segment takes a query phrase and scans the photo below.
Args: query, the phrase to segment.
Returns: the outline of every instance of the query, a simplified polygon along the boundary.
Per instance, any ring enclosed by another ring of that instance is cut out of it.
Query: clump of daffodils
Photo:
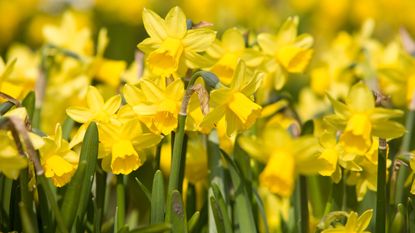
[[[126,11],[129,23],[139,7],[145,36],[135,44],[137,51],[128,51],[136,59],[131,63],[110,58],[117,41],[111,38],[111,28],[92,31],[93,20],[73,11],[65,13],[58,24],[45,23],[39,31],[43,45],[37,50],[22,44],[9,46],[5,59],[0,58],[0,196],[5,203],[0,208],[0,232],[18,231],[99,232],[110,229],[119,232],[129,231],[216,232],[318,232],[325,233],[378,232],[389,224],[390,232],[400,233],[415,226],[402,217],[405,209],[409,221],[414,213],[411,207],[411,195],[415,194],[415,159],[411,152],[415,109],[415,42],[404,29],[391,42],[384,44],[376,37],[374,20],[366,20],[357,34],[343,31],[323,39],[307,33],[307,24],[301,25],[299,15],[283,20],[277,31],[267,30],[265,26],[255,30],[234,25],[228,28],[206,22],[194,22],[176,5],[163,17],[143,5],[117,6],[100,0],[98,12]],[[147,222],[149,226],[135,229]]]

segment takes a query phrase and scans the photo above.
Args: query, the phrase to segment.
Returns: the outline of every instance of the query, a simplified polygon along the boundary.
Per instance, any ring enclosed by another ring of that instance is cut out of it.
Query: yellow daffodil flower
[[[237,28],[232,28],[225,31],[222,36],[221,41],[216,41],[211,48],[207,49],[207,54],[211,57],[216,60],[215,64],[209,69],[217,75],[221,82],[227,85],[231,83],[236,67],[240,58],[245,61],[248,67],[254,67],[259,65],[262,61],[262,57],[259,52],[245,47],[245,42],[244,38],[242,34]]]
[[[92,86],[90,86],[87,91],[86,98],[87,107],[70,107],[66,109],[66,113],[75,121],[83,124],[80,128],[77,133],[72,139],[71,144],[71,148],[81,142],[86,131],[87,127],[90,122],[95,121],[100,127],[100,124],[106,124],[115,121],[115,114],[119,108],[121,104],[121,95],[116,95],[104,102],[104,98],[102,96],[96,88]]]
[[[267,57],[264,62],[267,73],[274,74],[269,77],[273,77],[274,83],[276,89],[281,89],[284,84],[285,85],[287,73],[300,73],[304,71],[310,60],[313,52],[310,48],[313,43],[313,38],[307,34],[298,35],[297,30],[299,20],[298,17],[291,17],[284,22],[276,36],[275,35],[264,33],[258,35],[258,43],[262,51]]]
[[[70,181],[76,170],[78,166],[79,158],[79,154],[72,150],[67,141],[62,138],[62,130],[60,124],[56,125],[55,135],[53,136],[44,137],[45,145],[40,149],[41,159],[41,164],[45,171],[45,176],[52,179],[53,184],[58,187],[62,187]]]
[[[82,27],[78,24],[76,16],[70,12],[66,12],[63,16],[60,26],[50,25],[46,25],[43,29],[43,35],[46,43],[49,43],[55,46],[67,49],[80,55],[92,55],[92,45],[91,34],[90,29],[86,27]]]
[[[359,217],[357,213],[352,211],[347,217],[347,221],[345,225],[340,224],[340,223],[336,224],[333,228],[326,229],[321,232],[324,233],[371,233],[368,231],[366,231],[366,229],[369,225],[373,214],[373,209],[368,209],[370,210],[367,210]]]
[[[210,95],[210,106],[214,109],[210,111],[201,124],[201,127],[211,128],[223,118],[225,118],[226,124],[226,134],[229,136],[239,131],[247,129],[252,126],[261,113],[261,106],[252,101],[250,98],[258,88],[262,78],[262,74],[257,74],[253,77],[246,74],[246,64],[241,60],[237,67],[232,81],[229,87],[223,87],[212,91]]]
[[[143,22],[146,30],[150,37],[138,44],[138,48],[146,54],[146,66],[155,74],[164,77],[168,77],[172,75],[174,77],[183,76],[188,68],[197,68],[206,67],[207,59],[199,53],[203,52],[214,42],[216,34],[214,31],[205,28],[193,29],[187,30],[186,17],[179,7],[173,7],[168,13],[164,20],[151,10],[143,9]]]
[[[158,144],[162,138],[160,135],[156,135],[152,133],[144,133],[141,128],[140,122],[137,120],[129,120],[121,123],[121,125],[107,124],[101,127],[100,139],[101,145],[99,156],[102,160],[102,166],[105,171],[110,171],[114,174],[122,174],[126,175],[139,168],[144,161],[140,154],[139,154],[141,150],[152,147]]]
[[[251,155],[255,159],[266,165],[259,177],[261,185],[268,188],[271,192],[288,198],[292,193],[294,188],[295,178],[298,174],[302,174],[306,175],[315,174],[327,168],[327,162],[325,158],[318,157],[318,143],[316,139],[311,136],[306,136],[298,138],[292,138],[287,131],[281,128],[275,128],[269,127],[264,129],[259,137],[252,137],[242,136],[239,140],[241,147]]]
[[[345,103],[342,103],[330,97],[335,113],[334,115],[326,116],[325,120],[331,124],[337,129],[342,131],[340,138],[340,142],[344,147],[346,152],[361,155],[365,154],[369,149],[372,144],[372,136],[388,139],[400,137],[404,134],[405,129],[400,123],[389,120],[402,115],[402,111],[375,107],[375,100],[373,95],[366,85],[360,82],[353,86],[350,91]]]
[[[98,36],[97,49],[97,53],[95,57],[93,57],[92,66],[92,72],[97,79],[109,85],[114,88],[117,88],[119,85],[121,80],[121,76],[124,71],[126,67],[126,61],[108,59],[104,58],[104,52],[109,42],[107,35],[107,29],[101,29]]]
[[[21,97],[23,89],[22,87],[9,81],[10,76],[13,71],[16,60],[13,60],[5,64],[2,58],[0,58],[0,92],[4,93],[12,97],[17,99],[17,98]],[[0,98],[0,102],[2,102],[3,98],[1,96]]]
[[[2,173],[7,177],[11,179],[17,179],[19,175],[20,170],[27,167],[28,162],[26,157],[21,156],[15,147],[15,143],[9,134],[5,131],[0,131],[0,172]]]
[[[141,80],[138,87],[130,85],[126,85],[122,91],[127,102],[134,110],[139,117],[139,118],[149,129],[155,133],[162,133],[167,136],[170,132],[177,128],[177,120],[180,107],[184,93],[184,84],[179,78],[166,86],[164,79],[157,85],[151,81],[147,80]]]

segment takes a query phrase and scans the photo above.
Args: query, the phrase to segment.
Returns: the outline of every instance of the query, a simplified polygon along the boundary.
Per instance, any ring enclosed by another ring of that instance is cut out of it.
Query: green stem
[[[124,183],[124,179],[123,175],[118,175],[117,178],[116,192],[117,194],[117,223],[118,229],[116,230],[120,230],[124,225],[125,219],[125,196]]]
[[[378,159],[378,163],[377,186],[377,191],[376,214],[376,228],[375,232],[380,233],[385,233],[386,225],[386,207],[387,203],[386,188],[386,172],[387,166],[386,168],[387,150],[387,144],[385,139],[379,139]]]
[[[180,169],[182,163],[181,161],[183,160],[182,155],[182,150],[184,138],[185,131],[185,127],[186,115],[179,115],[178,124],[178,128],[175,137],[172,154],[172,158],[170,174],[169,181],[168,190],[169,196],[173,190],[178,189],[179,185]]]
[[[38,175],[37,178],[38,182],[43,189],[45,193],[49,203],[51,207],[57,222],[57,227],[60,233],[68,233],[68,231],[66,227],[62,216],[53,193],[49,185],[47,180],[44,175]]]
[[[299,191],[300,211],[300,224],[299,222],[301,233],[308,233],[309,231],[309,215],[308,202],[307,183],[306,177],[300,174],[299,179]]]
[[[402,203],[403,203],[407,194],[407,190],[404,187],[404,185],[405,181],[409,174],[409,169],[405,166],[400,166],[400,169],[396,172],[398,172],[396,181],[396,185],[393,190],[393,192],[391,195],[395,200],[395,204]],[[407,115],[405,124],[405,128],[408,130],[404,136],[403,139],[400,152],[401,154],[405,154],[411,150],[411,145],[413,129],[415,125],[415,110],[411,109],[410,110]]]

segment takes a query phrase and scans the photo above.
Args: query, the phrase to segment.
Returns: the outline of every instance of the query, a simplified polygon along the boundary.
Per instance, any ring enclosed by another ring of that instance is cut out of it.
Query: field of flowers
[[[415,233],[415,0],[245,0],[170,0],[0,0],[0,232],[50,233],[101,232],[128,233],[315,233]]]

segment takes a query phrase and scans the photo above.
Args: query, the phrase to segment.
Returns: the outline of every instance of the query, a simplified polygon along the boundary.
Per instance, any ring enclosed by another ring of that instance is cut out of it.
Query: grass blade
[[[172,232],[175,233],[187,233],[186,215],[181,196],[180,192],[178,190],[174,190],[172,193],[171,198],[171,205],[172,203],[171,210],[171,214]]]
[[[157,170],[154,176],[152,188],[151,201],[151,216],[150,223],[153,224],[163,223],[164,222],[165,200],[164,185],[164,181],[162,173],[160,170]]]

